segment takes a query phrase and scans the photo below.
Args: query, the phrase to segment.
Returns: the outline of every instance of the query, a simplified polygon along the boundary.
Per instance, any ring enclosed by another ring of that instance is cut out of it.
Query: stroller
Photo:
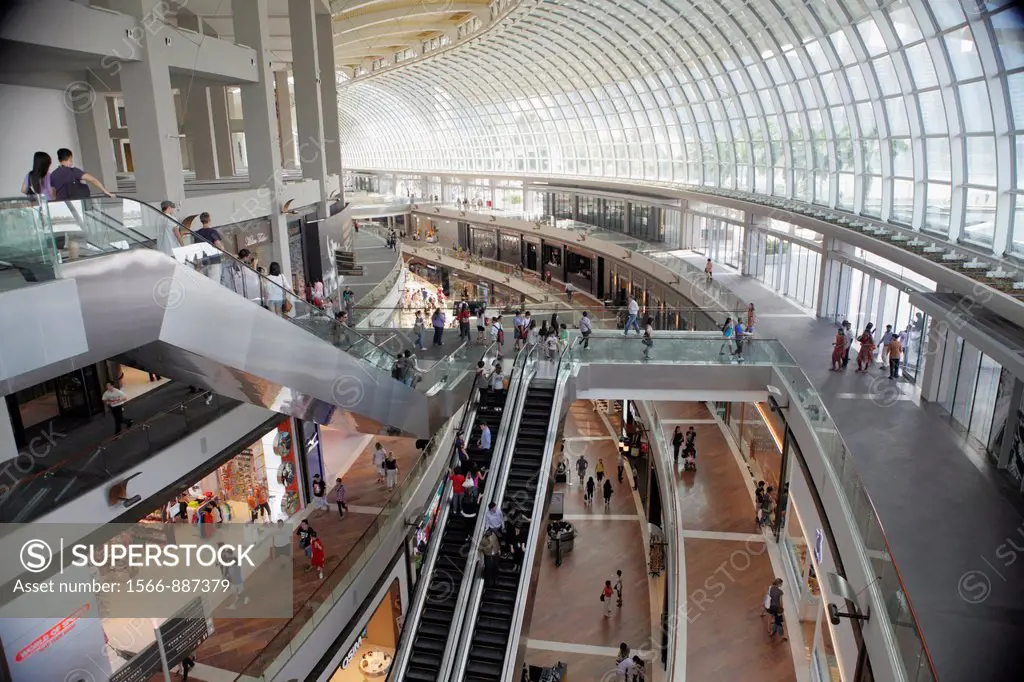
[[[686,445],[686,446],[682,452],[683,470],[686,471],[696,471],[697,468],[696,463],[696,450],[693,444],[691,443]]]

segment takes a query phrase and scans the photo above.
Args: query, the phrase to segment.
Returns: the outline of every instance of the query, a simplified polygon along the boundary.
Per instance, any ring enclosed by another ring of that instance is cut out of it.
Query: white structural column
[[[215,150],[219,177],[230,177],[234,175],[235,171],[230,124],[230,119],[227,101],[227,91],[225,86],[209,86],[208,92]]]
[[[80,149],[74,151],[77,165],[101,180],[108,189],[115,192],[117,186],[116,179],[117,163],[114,151],[114,144],[110,135],[110,124],[108,120],[108,103],[112,102],[112,98],[105,96],[97,90],[97,96],[91,107],[84,111],[75,111],[75,117]]]
[[[292,99],[288,81],[289,71],[277,71],[274,75],[281,152],[282,164],[285,168],[293,169],[297,168],[296,157],[295,135],[293,126]]]
[[[326,168],[328,175],[340,175],[342,168],[336,70],[333,36],[333,17],[328,14],[317,14],[315,18],[320,77],[324,142],[323,148],[326,161]]]
[[[191,84],[185,84],[180,93],[184,110],[184,130],[188,144],[189,158],[197,180],[213,180],[217,178],[218,173],[209,96],[206,84],[194,80]]]
[[[287,222],[281,211],[282,184],[272,65],[268,0],[232,0],[233,23],[236,42],[252,47],[257,54],[259,80],[255,83],[241,85],[241,96],[250,182],[270,203],[269,219],[273,233],[274,259],[279,263],[286,282],[292,281],[288,245]],[[237,220],[244,220],[254,216],[240,215]]]
[[[320,186],[320,199],[318,203],[318,214],[322,219],[328,216],[326,201],[327,193],[325,156],[319,66],[315,25],[315,0],[289,0],[289,19],[293,59],[293,76],[298,134],[298,159],[304,178],[317,180]]]
[[[159,21],[164,4],[162,0],[122,0],[117,7],[138,18],[143,29],[139,32],[141,60],[136,62],[122,62],[120,76],[129,132],[136,183],[136,196],[143,201],[154,202],[169,199],[179,202],[185,198],[180,144],[174,97],[171,88],[168,60],[170,48],[166,41],[179,37]]]
[[[115,136],[114,131],[119,128],[115,98],[111,97],[105,98],[109,128],[106,136],[110,138],[116,165],[116,169],[121,172],[127,172],[127,167],[124,160],[120,141],[120,138]]]

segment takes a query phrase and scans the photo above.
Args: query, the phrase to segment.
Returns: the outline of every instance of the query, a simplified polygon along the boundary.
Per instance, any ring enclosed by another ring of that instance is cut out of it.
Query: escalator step
[[[483,602],[485,603],[481,603],[480,610],[481,614],[495,618],[506,620],[510,623],[513,613],[513,609],[511,606],[503,604],[494,604]]]
[[[507,637],[490,631],[478,629],[474,634],[473,645],[481,644],[489,647],[500,648],[504,648],[507,643]]]
[[[477,623],[477,631],[486,631],[498,634],[506,638],[511,625],[510,620],[481,614]]]
[[[467,666],[466,672],[468,680],[470,675],[480,676],[478,679],[493,681],[500,680],[502,672],[502,666],[489,663],[470,661]]]
[[[471,655],[474,660],[480,662],[488,662],[496,665],[500,665],[504,662],[505,654],[504,647],[500,648],[479,645],[474,641]]]
[[[437,674],[439,666],[431,669],[430,670],[413,668],[410,658],[410,663],[407,669],[406,674],[404,679],[413,682],[436,682]]]

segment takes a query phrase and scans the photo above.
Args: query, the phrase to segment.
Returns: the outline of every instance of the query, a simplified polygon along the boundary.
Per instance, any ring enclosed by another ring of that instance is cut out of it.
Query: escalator
[[[515,505],[525,518],[530,519],[541,512],[538,506],[538,489],[544,475],[545,449],[552,420],[557,412],[555,404],[555,380],[534,377],[528,387],[502,497],[505,505]],[[467,627],[473,628],[464,675],[459,682],[501,682],[517,605],[521,597],[522,566],[517,570],[509,560],[500,563],[496,585],[483,588],[475,623],[469,622],[472,614],[467,615]]]
[[[338,409],[358,414],[378,431],[386,426],[416,437],[429,437],[464,401],[479,352],[469,349],[428,371],[415,391],[391,376],[395,348],[383,348],[378,341],[335,321],[327,312],[307,302],[239,260],[194,236],[192,244],[166,246],[173,229],[187,235],[185,227],[142,201],[95,199],[80,203],[78,228],[58,238],[46,212],[27,212],[38,224],[26,223],[3,252],[11,262],[35,262],[52,269],[51,278],[41,276],[32,284],[32,305],[19,306],[22,320],[4,345],[24,354],[0,368],[0,393],[11,393],[87,364],[115,358],[220,395],[325,424]],[[236,273],[230,288],[206,276],[192,264],[204,254],[221,259],[221,270]],[[73,257],[66,244],[78,243]],[[54,214],[66,203],[53,202]],[[289,303],[272,311],[278,300]]]
[[[454,513],[449,506],[445,511],[447,518],[433,570],[429,577],[421,578],[429,580],[426,602],[414,630],[407,634],[412,638],[404,676],[391,678],[420,682],[435,682],[439,678],[458,605],[458,599],[464,578],[468,555],[475,552],[471,542],[477,522],[477,516],[470,517]],[[476,424],[487,423],[496,442],[505,404],[505,395],[495,395],[488,391],[482,391],[476,414]],[[468,450],[471,463],[478,468],[491,467],[494,448],[491,452]],[[478,510],[478,515],[482,517],[483,510]]]

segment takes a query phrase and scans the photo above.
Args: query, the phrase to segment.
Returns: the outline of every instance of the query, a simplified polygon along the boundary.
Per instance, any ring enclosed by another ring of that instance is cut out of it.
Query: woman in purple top
[[[45,152],[37,151],[33,157],[32,169],[25,177],[21,190],[23,194],[31,196],[38,195],[50,200],[54,199],[54,193],[50,181],[49,171],[52,161],[50,155]]]
[[[445,314],[439,309],[435,309],[432,318],[432,325],[434,333],[433,340],[433,345],[439,346],[443,345],[442,340],[444,328],[445,328],[446,320]]]

